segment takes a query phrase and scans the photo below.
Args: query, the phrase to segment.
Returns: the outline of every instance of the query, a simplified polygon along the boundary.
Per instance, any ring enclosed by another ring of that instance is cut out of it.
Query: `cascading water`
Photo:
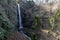
[[[22,23],[21,14],[20,6],[21,5],[17,4],[18,9],[18,13],[19,17],[18,15],[19,21],[19,29],[23,29]]]
[[[18,11],[18,15],[19,23],[19,29],[21,33],[22,33],[24,37],[26,37],[30,40],[31,40],[31,38],[24,34],[22,30],[23,30],[22,20],[21,13],[20,6],[21,5],[17,4],[18,9],[17,7]]]

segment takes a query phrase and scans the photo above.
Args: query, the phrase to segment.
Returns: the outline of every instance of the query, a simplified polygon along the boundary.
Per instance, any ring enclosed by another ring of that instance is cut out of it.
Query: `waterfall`
[[[17,7],[18,11],[18,15],[19,23],[19,29],[21,33],[22,33],[24,37],[29,38],[27,39],[31,40],[31,38],[24,34],[22,30],[23,30],[22,20],[21,13],[20,6],[21,5],[17,4],[18,9]]]
[[[18,13],[19,23],[19,29],[23,29],[22,22],[21,13],[20,6],[21,5],[17,4],[18,9]]]

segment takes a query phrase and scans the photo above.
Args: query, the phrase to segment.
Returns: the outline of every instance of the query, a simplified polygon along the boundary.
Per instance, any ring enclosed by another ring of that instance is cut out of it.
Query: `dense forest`
[[[44,1],[40,0],[35,1],[37,0],[0,0],[0,40],[60,40],[60,0],[54,1],[56,0],[49,1],[51,0],[42,0]],[[21,14],[20,16],[19,15],[18,12],[16,12],[20,10],[17,10],[17,4],[19,4],[20,8],[19,6],[21,13],[20,11]],[[19,24],[19,20],[20,22],[21,19],[22,20],[22,24],[23,28],[22,27],[21,31],[19,27],[22,25]],[[21,17],[20,21],[18,17],[19,16],[19,18],[21,16]]]

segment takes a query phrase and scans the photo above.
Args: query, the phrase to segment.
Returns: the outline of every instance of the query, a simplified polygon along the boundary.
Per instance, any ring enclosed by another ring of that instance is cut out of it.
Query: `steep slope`
[[[14,0],[0,0],[0,40],[27,40],[28,38],[24,36],[23,35],[21,32],[17,32],[19,31],[15,29],[18,29],[18,24],[17,11],[16,1]]]

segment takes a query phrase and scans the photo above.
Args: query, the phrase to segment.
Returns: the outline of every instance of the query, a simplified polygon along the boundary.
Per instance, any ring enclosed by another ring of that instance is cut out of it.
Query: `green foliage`
[[[34,32],[30,32],[30,36],[32,40],[39,40],[40,38],[40,34]]]
[[[30,9],[31,8],[34,6],[34,2],[30,1],[27,1],[27,5]]]
[[[60,16],[60,9],[58,10],[57,11],[55,15],[55,18],[59,18]]]
[[[3,40],[4,36],[4,28],[3,30],[0,26],[0,38],[2,38]]]
[[[35,16],[34,21],[34,25],[33,23],[32,29],[34,29],[34,30],[38,28],[40,28],[41,22],[40,18]]]
[[[32,31],[34,32],[29,32],[29,34],[32,40],[39,40],[40,36],[41,35],[35,32],[36,31],[39,29],[40,29],[41,23],[41,21],[39,17],[35,16],[34,20],[34,24],[32,26]]]
[[[6,39],[10,36],[11,32],[11,31],[14,27],[14,26],[10,21],[2,20],[4,19],[3,14],[4,13],[0,12],[0,39],[3,40],[8,40]]]
[[[52,31],[53,30],[55,26],[54,26],[57,19],[60,18],[60,9],[58,9],[56,13],[52,16],[49,18],[50,23],[51,27],[50,31]]]
[[[51,16],[49,20],[50,20],[51,29],[49,30],[53,30],[55,22],[55,20],[54,16]]]
[[[10,17],[10,14],[14,12],[10,12],[10,8],[12,6],[13,7],[12,5],[13,5],[15,0],[0,0],[0,40],[7,40],[8,37],[10,37],[11,34],[11,32],[14,29],[14,26],[11,21],[9,20],[8,15]],[[8,4],[7,4],[8,3]],[[7,6],[6,6],[7,5]],[[10,6],[9,5],[10,5]],[[8,7],[8,8],[7,8]],[[10,13],[9,12],[10,12]]]

